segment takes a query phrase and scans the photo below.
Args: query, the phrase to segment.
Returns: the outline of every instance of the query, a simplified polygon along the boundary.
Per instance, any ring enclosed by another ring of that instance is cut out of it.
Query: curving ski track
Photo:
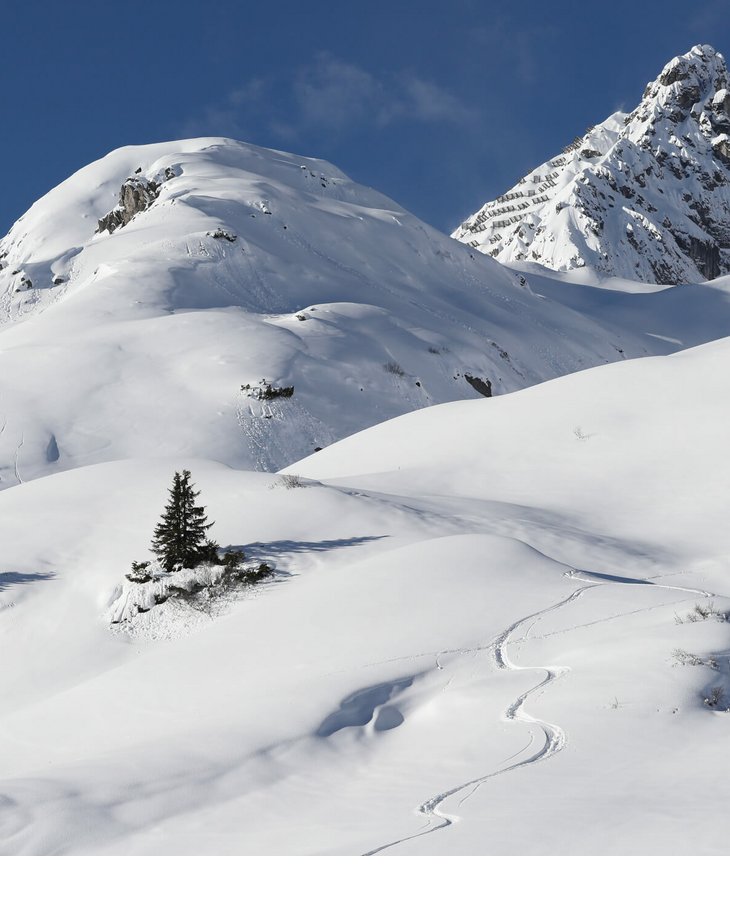
[[[475,792],[480,785],[493,778],[544,761],[560,752],[566,744],[566,734],[560,726],[532,716],[524,710],[524,704],[531,695],[542,691],[569,671],[569,667],[531,666],[518,666],[511,661],[506,651],[511,637],[518,628],[530,622],[530,629],[543,617],[575,601],[587,591],[612,582],[604,580],[593,581],[585,574],[575,569],[564,572],[564,577],[587,582],[584,586],[577,589],[564,599],[544,609],[516,621],[494,639],[485,649],[491,651],[495,664],[499,669],[544,671],[546,675],[539,683],[518,696],[505,710],[504,716],[507,721],[520,721],[529,725],[536,725],[543,731],[544,741],[543,746],[526,758],[453,787],[428,799],[418,808],[417,813],[427,818],[427,824],[419,831],[400,839],[383,844],[363,854],[370,857],[383,851],[450,826],[459,820],[458,816],[440,811],[440,805],[446,800],[467,789],[472,788],[460,801],[459,806]],[[644,585],[701,595],[710,598],[713,594],[702,590],[657,584],[647,581],[632,581]],[[532,735],[525,747],[504,761],[508,762],[532,746],[534,739]],[[433,824],[434,816],[440,820]]]

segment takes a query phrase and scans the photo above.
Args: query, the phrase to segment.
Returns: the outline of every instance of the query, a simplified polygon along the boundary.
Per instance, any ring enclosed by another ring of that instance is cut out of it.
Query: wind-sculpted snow
[[[120,150],[74,175],[33,207],[2,242],[0,360],[0,579],[0,854],[663,853],[726,852],[724,773],[730,652],[726,472],[730,339],[704,343],[730,333],[727,279],[666,289],[533,270],[518,274],[438,233],[328,164],[216,138]],[[218,587],[185,571],[170,577],[180,587],[209,584],[204,603],[190,604],[183,589],[161,604],[124,577],[134,560],[146,560],[173,472],[191,469],[218,544],[274,571],[254,589]]]
[[[726,805],[722,789],[730,648],[726,512],[722,476],[727,438],[727,340],[661,359],[637,360],[594,369],[484,402],[447,404],[388,421],[303,459],[282,476],[237,471],[215,462],[181,457],[113,462],[36,479],[0,493],[0,515],[9,523],[0,551],[0,617],[2,773],[0,777],[0,853],[280,853],[567,854],[724,852]],[[159,605],[156,627],[123,631],[111,624],[116,588],[132,560],[149,558],[149,540],[173,470],[192,470],[219,543],[274,566],[276,576],[188,628]]]
[[[558,679],[569,674],[571,668],[545,665],[524,667],[513,663],[507,652],[508,643],[525,628],[523,636],[517,639],[521,643],[531,640],[530,634],[535,626],[544,622],[552,613],[580,600],[586,592],[606,584],[639,585],[651,585],[663,591],[676,590],[710,599],[713,595],[705,591],[688,588],[655,585],[645,580],[570,571],[564,576],[586,583],[563,599],[546,609],[517,620],[485,647],[477,648],[477,652],[489,652],[497,669],[517,671],[528,669],[541,669],[544,673],[542,680],[521,693],[510,702],[504,713],[506,721],[521,723],[529,729],[529,741],[521,750],[505,759],[497,769],[447,789],[423,802],[416,812],[426,819],[426,828],[400,839],[368,851],[364,855],[370,856],[393,850],[408,842],[423,838],[440,829],[450,827],[468,816],[468,810],[461,811],[461,807],[471,799],[476,791],[497,777],[546,761],[564,749],[567,743],[566,733],[560,725],[537,718],[523,708],[532,695],[539,696]],[[446,802],[460,798],[456,807],[459,812],[446,811]],[[640,606],[632,615],[653,608]],[[658,606],[675,605],[673,601],[664,600]],[[576,626],[577,628],[600,624],[600,621]],[[535,732],[543,732],[536,741]],[[619,613],[616,618],[626,614]]]
[[[617,113],[576,139],[559,154],[524,177],[504,195],[484,205],[454,233],[454,237],[506,263],[535,262],[560,271],[588,267],[602,274],[658,284],[694,283],[730,273],[730,84],[723,56],[708,45],[699,45],[668,63],[655,81],[649,84],[638,107],[629,114]]]
[[[0,305],[4,321],[0,331],[0,486],[7,487],[51,472],[114,459],[185,454],[217,460],[236,467],[273,470],[373,424],[413,410],[456,399],[481,398],[480,384],[496,395],[608,361],[663,352],[730,333],[730,313],[723,290],[702,293],[692,300],[701,314],[688,321],[666,311],[677,306],[649,292],[632,297],[632,316],[615,317],[616,297],[586,285],[575,302],[575,286],[514,273],[428,227],[382,195],[352,182],[328,163],[216,138],[120,149],[81,170],[35,204],[0,243]],[[118,207],[121,185],[156,185],[143,205],[129,197]],[[265,401],[240,388],[263,383],[292,391]],[[115,229],[98,231],[98,222],[116,209]]]

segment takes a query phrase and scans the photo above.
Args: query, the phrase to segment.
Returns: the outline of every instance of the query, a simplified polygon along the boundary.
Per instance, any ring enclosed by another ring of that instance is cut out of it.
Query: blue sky
[[[439,229],[450,230],[485,201],[505,190],[530,169],[618,108],[632,108],[666,61],[697,43],[709,43],[730,55],[730,3],[621,0],[611,2],[478,2],[474,0],[351,3],[230,0],[96,3],[5,0],[3,7],[3,49],[0,59],[1,104],[4,138],[0,147],[3,181],[0,234],[37,198],[81,166],[119,146],[201,135],[222,135],[330,160],[358,181],[378,188]]]

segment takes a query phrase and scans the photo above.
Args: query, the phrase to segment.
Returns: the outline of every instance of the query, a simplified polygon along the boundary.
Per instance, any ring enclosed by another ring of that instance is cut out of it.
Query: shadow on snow
[[[0,572],[0,592],[7,590],[13,586],[26,584],[34,582],[50,580],[55,577],[55,573],[30,573],[8,572]]]
[[[366,535],[347,538],[317,541],[299,541],[287,540],[268,542],[258,542],[245,545],[231,545],[221,549],[225,551],[241,551],[245,553],[246,557],[269,562],[274,565],[278,557],[294,554],[317,552],[324,552],[357,546],[384,539],[389,535]]]

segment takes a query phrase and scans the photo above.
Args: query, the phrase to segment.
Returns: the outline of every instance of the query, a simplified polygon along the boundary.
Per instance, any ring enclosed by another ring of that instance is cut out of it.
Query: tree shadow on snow
[[[0,572],[0,592],[7,590],[14,586],[40,581],[50,580],[55,578],[55,573],[30,573],[8,572]]]
[[[31,573],[22,573],[21,572],[0,572],[0,593],[10,590],[14,587],[36,582],[45,581],[55,578],[55,573],[43,573],[39,572]],[[12,595],[9,599],[0,604],[0,613],[11,609],[16,606],[16,601]]]
[[[286,540],[270,542],[258,542],[245,545],[233,545],[220,549],[225,550],[241,551],[245,553],[246,557],[264,561],[275,564],[277,559],[283,555],[316,552],[324,552],[357,546],[380,540],[390,535],[367,535],[348,538],[317,541],[300,541]]]

